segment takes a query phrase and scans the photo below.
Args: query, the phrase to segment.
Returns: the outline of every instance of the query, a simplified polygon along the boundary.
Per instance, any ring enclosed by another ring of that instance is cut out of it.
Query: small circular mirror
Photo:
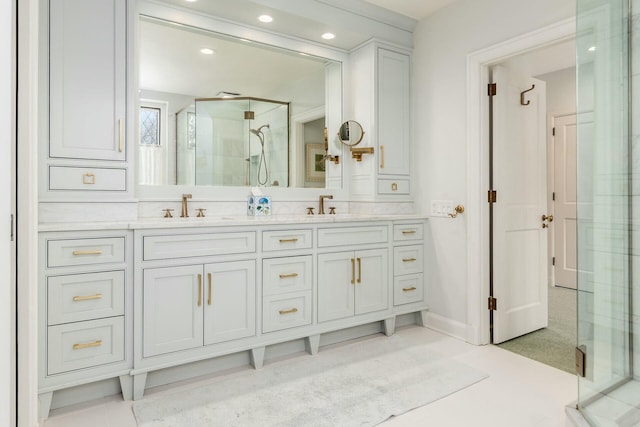
[[[340,128],[338,133],[338,137],[342,143],[348,146],[354,146],[360,143],[362,140],[365,132],[364,132],[363,128],[359,122],[352,120],[350,120],[343,123]]]

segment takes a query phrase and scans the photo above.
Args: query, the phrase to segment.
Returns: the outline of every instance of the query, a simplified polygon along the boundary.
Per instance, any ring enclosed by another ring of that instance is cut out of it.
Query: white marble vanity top
[[[77,222],[43,223],[39,224],[39,232],[50,231],[99,230],[120,229],[149,229],[203,227],[232,226],[251,226],[293,224],[338,223],[342,222],[365,221],[406,220],[426,219],[426,216],[416,214],[398,215],[368,214],[338,214],[332,215],[327,214],[323,215],[276,215],[259,217],[243,216],[212,216],[201,218],[197,217],[181,218],[145,218],[132,221],[111,221]]]

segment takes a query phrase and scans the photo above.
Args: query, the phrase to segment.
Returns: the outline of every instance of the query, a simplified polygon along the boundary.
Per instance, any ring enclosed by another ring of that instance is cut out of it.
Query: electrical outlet
[[[454,213],[455,209],[453,203],[453,201],[449,200],[431,200],[431,217],[448,217],[450,213]]]

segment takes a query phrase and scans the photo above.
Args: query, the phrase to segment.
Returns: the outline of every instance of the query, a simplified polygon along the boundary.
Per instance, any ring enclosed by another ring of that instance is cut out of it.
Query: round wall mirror
[[[342,143],[348,146],[354,146],[360,143],[362,140],[365,132],[364,132],[363,128],[359,122],[352,120],[350,120],[343,123],[339,129],[338,137]]]

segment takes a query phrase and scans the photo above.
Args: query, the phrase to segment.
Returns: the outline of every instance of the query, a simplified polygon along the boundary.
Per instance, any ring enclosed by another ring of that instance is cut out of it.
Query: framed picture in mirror
[[[307,143],[305,146],[306,157],[305,168],[305,180],[311,182],[321,182],[325,180],[325,168],[326,162],[324,158],[325,152],[323,143]]]

